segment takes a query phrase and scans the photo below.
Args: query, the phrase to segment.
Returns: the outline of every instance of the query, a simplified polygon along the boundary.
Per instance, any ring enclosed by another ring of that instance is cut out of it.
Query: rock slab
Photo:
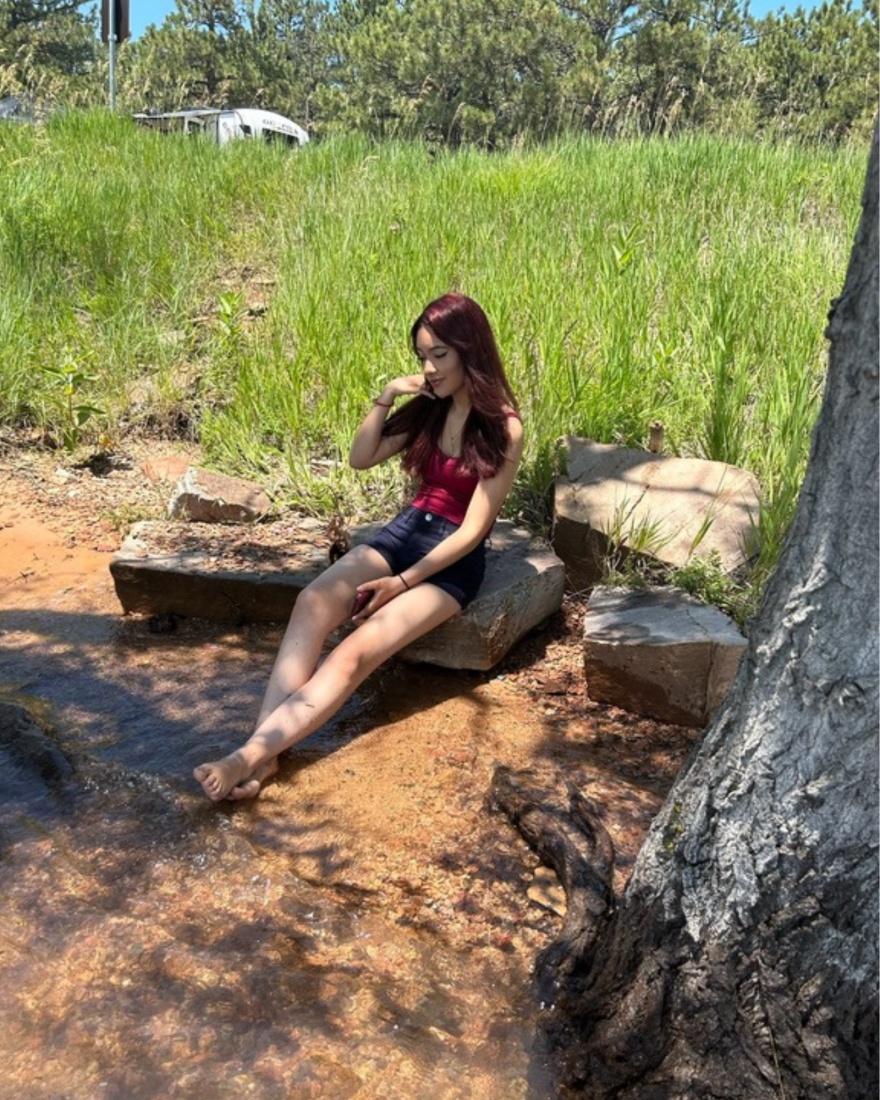
[[[124,612],[158,616],[176,615],[233,623],[286,621],[298,593],[328,564],[327,552],[308,529],[298,534],[286,526],[271,539],[257,540],[247,528],[197,523],[164,523],[148,521],[135,524],[109,565],[116,592]]]
[[[268,496],[260,485],[190,465],[176,485],[168,506],[168,517],[175,519],[186,519],[194,522],[243,524],[254,522],[267,514],[272,506]]]
[[[195,524],[161,524],[148,522],[136,524],[109,566],[123,610],[155,616],[175,615],[241,623],[250,621],[285,622],[300,591],[328,565],[327,548],[313,532],[286,529],[275,539],[266,540],[266,528],[261,528],[261,541],[249,543],[247,529]],[[401,652],[402,659],[460,669],[486,670],[496,664],[523,636],[561,607],[566,575],[563,564],[546,542],[507,521],[499,521],[493,532],[484,583],[475,601],[459,614]],[[352,544],[365,541],[377,527],[369,524],[352,530]]]
[[[499,662],[520,639],[561,607],[565,586],[564,566],[545,540],[533,537],[530,532],[507,521],[499,521],[494,528],[488,552],[485,578],[476,599],[463,611],[404,649],[399,655],[404,660],[458,669],[487,670]],[[379,525],[366,525],[351,532],[353,545],[366,541]]]
[[[157,455],[146,459],[141,465],[140,469],[149,480],[155,484],[166,482],[177,482],[183,477],[190,466],[190,461],[188,457],[180,455]]]
[[[600,586],[593,590],[584,624],[584,655],[587,690],[591,699],[663,721],[688,726],[704,726],[725,697],[736,674],[747,641],[734,623],[717,608],[704,605],[683,591],[673,588],[638,591]]]
[[[554,492],[553,548],[566,565],[569,587],[575,591],[587,591],[601,580],[608,551],[620,547],[624,556],[632,552],[672,567],[685,566],[692,556],[717,552],[723,571],[731,573],[748,561],[750,539],[759,516],[759,489],[755,478],[747,471],[718,462],[664,455],[594,442],[569,435],[564,442],[567,475],[557,479]]]

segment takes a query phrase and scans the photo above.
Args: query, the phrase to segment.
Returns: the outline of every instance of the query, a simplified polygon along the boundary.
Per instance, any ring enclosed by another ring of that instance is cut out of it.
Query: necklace
[[[468,414],[465,414],[459,421],[457,425],[453,424],[451,414],[447,416],[441,436],[441,442],[446,445],[441,448],[447,454],[451,456],[457,456],[456,454],[460,449],[464,428],[467,421]]]

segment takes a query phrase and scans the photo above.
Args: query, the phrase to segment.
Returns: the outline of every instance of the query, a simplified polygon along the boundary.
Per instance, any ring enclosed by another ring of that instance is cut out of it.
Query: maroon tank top
[[[427,472],[411,505],[424,511],[441,516],[458,525],[462,523],[479,481],[479,477],[460,471],[461,458],[447,455],[436,446],[431,453]],[[507,416],[519,419],[519,415],[511,410]]]

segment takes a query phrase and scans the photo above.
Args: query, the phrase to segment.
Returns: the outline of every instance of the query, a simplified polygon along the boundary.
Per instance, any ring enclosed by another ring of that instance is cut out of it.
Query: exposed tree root
[[[561,805],[552,792],[528,785],[531,773],[515,773],[500,765],[494,773],[491,790],[493,805],[506,814],[528,844],[557,874],[566,893],[567,911],[563,926],[555,940],[542,952],[536,963],[536,975],[543,994],[548,994],[564,977],[589,966],[592,952],[613,909],[612,881],[614,858],[613,843],[589,801],[570,784],[567,789],[568,805]]]

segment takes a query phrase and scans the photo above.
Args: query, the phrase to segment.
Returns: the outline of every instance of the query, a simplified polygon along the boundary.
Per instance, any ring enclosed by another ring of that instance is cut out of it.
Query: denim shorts
[[[400,573],[411,567],[448,536],[458,529],[458,525],[443,517],[409,506],[367,543],[381,554],[394,573]],[[433,584],[448,593],[464,608],[475,598],[485,575],[486,544],[485,540],[462,558],[427,578],[425,583]]]

